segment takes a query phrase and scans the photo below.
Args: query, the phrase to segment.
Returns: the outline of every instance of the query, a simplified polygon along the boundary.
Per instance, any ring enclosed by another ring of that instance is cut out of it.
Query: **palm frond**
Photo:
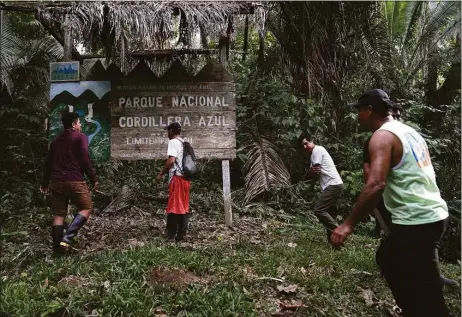
[[[43,38],[39,40],[24,40],[16,35],[13,30],[8,16],[4,16],[2,20],[2,32],[0,40],[2,42],[1,51],[1,82],[7,88],[7,92],[15,102],[23,103],[36,110],[44,109],[48,103],[49,75],[49,63],[60,59],[63,55],[63,49],[59,43],[51,36]]]
[[[409,43],[413,37],[414,37],[418,22],[422,14],[423,6],[423,2],[417,1],[415,2],[407,2],[407,8],[406,12],[407,24],[406,28],[403,38],[402,42],[402,46],[408,46]]]
[[[409,60],[409,65],[412,65],[414,69],[411,74],[413,74],[426,63],[421,57],[425,58],[427,54],[419,54],[424,48],[429,51],[435,49],[438,43],[443,37],[451,33],[450,31],[454,28],[460,27],[460,13],[461,7],[460,2],[452,1],[441,1],[435,9],[431,11],[428,21],[424,26],[422,33],[418,38],[415,46]],[[449,25],[452,25],[451,29],[441,30]],[[442,31],[445,33],[439,33]]]
[[[244,199],[244,203],[247,203],[258,196],[273,189],[283,186],[290,186],[290,175],[280,155],[277,147],[267,139],[257,134],[254,134],[254,142],[246,147],[248,151],[247,156],[248,159],[243,168],[246,191]]]

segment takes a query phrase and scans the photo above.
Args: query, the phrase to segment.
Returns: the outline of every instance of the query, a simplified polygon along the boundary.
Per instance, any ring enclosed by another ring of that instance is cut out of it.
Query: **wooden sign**
[[[76,81],[80,81],[80,69],[79,65],[80,65],[78,61],[70,61],[68,62],[54,62],[50,63],[50,82],[57,82]]]
[[[184,77],[184,72],[180,72],[182,77],[182,81],[173,81],[171,75],[173,66],[167,73],[170,77],[168,81],[151,77],[149,81],[129,80],[113,83],[112,90],[111,157],[127,160],[142,159],[162,159],[166,157],[168,140],[166,128],[171,122],[179,122],[182,127],[181,136],[193,146],[197,158],[231,159],[236,157],[236,114],[235,91],[234,84],[230,82],[196,82],[194,77],[189,79]],[[205,73],[201,72],[200,79],[204,78]],[[130,78],[137,78],[132,72]]]

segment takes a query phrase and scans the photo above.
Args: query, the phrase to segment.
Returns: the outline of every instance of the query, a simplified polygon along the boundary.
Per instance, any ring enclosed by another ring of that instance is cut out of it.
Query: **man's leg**
[[[335,208],[337,203],[340,198],[343,191],[343,185],[333,185],[327,187],[322,191],[314,209],[314,213],[318,220],[323,224],[326,229],[327,237],[328,242],[330,243],[331,233],[338,225],[329,213],[331,211]]]
[[[64,221],[66,214],[67,216],[68,202],[69,198],[64,194],[62,183],[54,183],[50,185],[50,189],[52,194],[52,208],[54,215],[51,233],[52,237],[52,247],[54,255],[59,255],[61,252],[60,243],[62,239],[64,231]]]
[[[67,230],[62,240],[61,245],[66,248],[69,247],[72,242],[73,238],[77,235],[79,230],[84,226],[91,214],[93,207],[91,196],[88,186],[85,182],[67,182],[66,185],[72,199],[80,210],[81,211],[77,214],[69,225]]]
[[[185,238],[187,233],[188,227],[189,218],[189,214],[184,214],[180,215],[177,215],[178,219],[178,233],[176,239],[176,241],[183,241]]]
[[[178,178],[178,194],[177,199],[178,197],[178,203],[177,207],[183,214],[177,214],[178,220],[178,232],[176,240],[180,241],[184,240],[188,227],[189,213],[188,215],[189,209],[189,205],[190,185],[190,181],[183,178]]]
[[[442,236],[445,230],[446,221],[438,221],[440,222],[430,224],[414,226],[394,226],[392,235],[397,232],[399,239],[401,243],[396,245],[399,251],[395,263],[400,265],[402,273],[399,287],[402,291],[404,295],[404,299],[400,306],[403,311],[403,317],[449,317],[449,312],[444,300],[438,260],[437,251]]]
[[[170,241],[174,241],[175,239],[176,234],[177,230],[177,215],[172,213],[168,213],[167,216],[167,239]]]
[[[405,306],[406,299],[401,284],[407,276],[403,276],[399,266],[396,261],[399,255],[396,254],[397,249],[394,245],[396,242],[392,236],[387,238],[382,238],[380,245],[376,253],[376,261],[380,269],[382,275],[385,279],[392,293],[396,303],[401,309],[404,304]]]

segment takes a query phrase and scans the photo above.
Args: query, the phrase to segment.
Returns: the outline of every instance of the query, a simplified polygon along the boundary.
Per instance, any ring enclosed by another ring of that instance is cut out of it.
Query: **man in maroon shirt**
[[[85,181],[84,175],[85,173],[90,180],[95,190],[99,186],[89,157],[87,136],[81,132],[81,125],[79,119],[78,114],[70,112],[63,115],[62,122],[65,130],[58,135],[51,143],[44,169],[42,183],[40,189],[43,192],[52,191],[54,219],[52,228],[53,250],[55,254],[59,254],[63,249],[67,251],[73,239],[77,234],[80,228],[85,224],[91,213],[93,205],[89,189]],[[64,219],[67,214],[69,200],[76,204],[80,211],[69,225],[67,230],[64,236]]]

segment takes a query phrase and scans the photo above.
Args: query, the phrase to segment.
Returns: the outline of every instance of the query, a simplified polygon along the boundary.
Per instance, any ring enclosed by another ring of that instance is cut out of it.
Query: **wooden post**
[[[232,208],[231,204],[230,173],[230,167],[229,160],[222,160],[222,166],[223,188],[224,207],[225,217],[225,226],[232,226]],[[221,35],[219,42],[219,57],[220,63],[226,67],[227,63],[227,48],[229,44],[229,38]]]
[[[64,52],[63,61],[71,61],[72,59],[72,46],[73,48],[72,41],[72,31],[69,19],[67,14],[63,25],[64,41],[64,47],[63,45]]]
[[[121,43],[120,62],[121,66],[120,69],[123,75],[127,74],[126,73],[126,67],[125,62],[126,58],[125,51],[125,40],[123,31],[122,30],[121,39],[120,38]]]

